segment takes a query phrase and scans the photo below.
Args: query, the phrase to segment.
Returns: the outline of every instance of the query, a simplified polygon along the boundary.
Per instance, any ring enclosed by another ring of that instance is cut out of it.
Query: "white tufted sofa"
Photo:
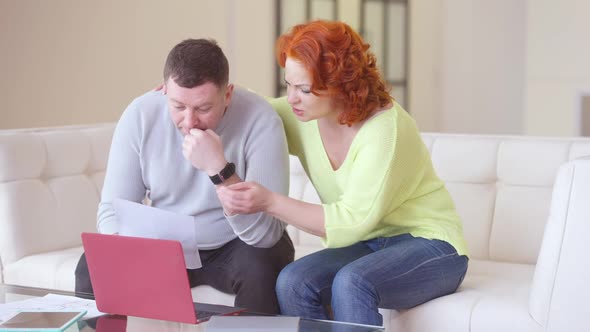
[[[427,134],[423,138],[430,151],[439,176],[446,182],[462,217],[471,255],[467,277],[457,293],[440,298],[406,311],[381,310],[387,330],[396,331],[590,331],[590,284],[590,267],[586,253],[590,248],[590,159],[579,158],[590,154],[590,139]],[[75,266],[82,251],[79,233],[83,231],[95,231],[96,210],[114,124],[88,126],[0,131],[0,279],[3,283],[73,291]],[[318,203],[318,197],[297,161],[291,159],[291,196]],[[321,248],[319,239],[290,228],[298,258]],[[202,285],[192,291],[199,301],[233,304],[232,296]]]

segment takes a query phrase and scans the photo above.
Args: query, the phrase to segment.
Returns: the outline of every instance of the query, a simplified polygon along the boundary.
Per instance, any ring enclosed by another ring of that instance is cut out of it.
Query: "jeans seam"
[[[374,284],[370,283],[364,283],[370,285],[371,289],[372,287],[371,291],[376,295],[376,298],[378,305],[381,301],[381,297],[377,287]],[[358,280],[364,280],[364,278],[359,274],[355,271],[350,271],[350,274],[355,276]],[[358,287],[358,282],[357,285]]]
[[[424,265],[434,261],[454,256],[458,256],[458,253],[454,253],[448,254],[441,256],[434,257],[422,262],[411,269],[405,272],[394,277],[393,279],[396,279],[405,276],[405,275],[410,273]]]
[[[299,290],[308,287],[293,287],[294,294],[295,292],[299,298],[305,299],[309,298],[308,294],[301,294],[303,293]],[[320,300],[319,300],[321,305],[322,302],[321,297],[322,292],[326,290],[327,289],[331,289],[331,285],[330,287],[326,287],[319,289],[316,293],[315,289],[312,289],[312,294],[316,294],[319,296]]]

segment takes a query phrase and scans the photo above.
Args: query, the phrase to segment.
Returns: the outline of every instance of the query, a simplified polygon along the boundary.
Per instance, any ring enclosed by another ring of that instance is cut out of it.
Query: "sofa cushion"
[[[494,206],[496,202],[496,187],[495,183],[471,183],[447,182],[446,186],[454,200],[458,212],[462,219],[464,233],[467,240],[468,238],[468,248],[470,257],[478,259],[488,259],[490,250],[489,235],[491,231],[494,211]]]
[[[408,310],[398,311],[391,311],[390,330],[410,332],[415,331],[439,331],[443,325],[445,331],[471,332],[488,331],[530,331],[541,330],[539,326],[533,325],[527,313],[528,307],[528,296],[530,289],[530,284],[534,271],[534,267],[524,264],[502,263],[472,259],[469,263],[469,272],[459,289],[456,293],[438,298]]]
[[[80,232],[95,232],[96,209],[99,199],[99,194],[93,180],[84,175],[73,175],[46,179],[29,179],[0,183],[0,239],[0,251],[3,264],[8,265],[26,256],[78,246],[81,245]]]
[[[88,126],[0,131],[0,230],[0,258],[5,267],[22,258],[40,253],[56,251],[81,245],[80,233],[96,231],[96,210],[104,177],[114,124]]]
[[[571,143],[567,141],[546,140],[538,139],[522,139],[506,140],[501,143],[498,153],[498,177],[500,182],[507,183],[520,186],[551,187],[555,179],[559,166],[568,160],[568,154]]]
[[[83,174],[86,170],[89,163],[91,152],[89,138],[78,133],[66,132],[57,132],[40,133],[45,145],[46,163],[43,168],[42,177],[47,178],[52,178],[71,175]]]
[[[452,182],[486,184],[496,182],[497,178],[496,168],[499,140],[484,137],[452,136],[435,138],[434,140],[431,153],[433,164],[439,177],[446,182]],[[463,162],[456,162],[459,160]]]
[[[571,146],[568,158],[568,160],[571,160],[590,157],[590,143],[588,142],[574,142]]]
[[[497,261],[535,264],[542,241],[544,228],[549,210],[550,205],[552,188],[537,186],[522,186],[500,183],[497,187],[493,220],[493,227],[490,231],[490,259]]]
[[[30,135],[23,133],[15,133],[11,135],[0,135],[0,181],[1,183],[17,180],[38,178],[41,174],[46,162],[45,146],[41,137],[34,135]]]
[[[5,283],[25,286],[70,291],[74,290],[75,279],[73,273],[80,257],[83,252],[83,247],[77,247],[43,253],[24,257],[15,262],[4,266],[4,273]]]

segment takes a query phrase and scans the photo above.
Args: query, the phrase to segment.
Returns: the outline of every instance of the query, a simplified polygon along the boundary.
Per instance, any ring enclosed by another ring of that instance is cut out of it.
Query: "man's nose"
[[[191,129],[196,127],[198,123],[198,118],[195,113],[194,111],[186,109],[184,117],[183,122],[185,128]]]

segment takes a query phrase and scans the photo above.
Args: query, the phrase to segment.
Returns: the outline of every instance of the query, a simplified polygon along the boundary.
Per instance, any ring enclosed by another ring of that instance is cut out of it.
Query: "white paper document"
[[[280,316],[212,316],[206,327],[206,332],[230,332],[234,331],[253,332],[262,332],[266,331],[273,332],[298,332],[300,317]]]
[[[133,202],[121,199],[114,199],[113,204],[118,223],[119,235],[132,236],[156,239],[176,240],[180,242],[182,246],[187,269],[196,269],[202,267],[196,240],[196,231],[193,217],[179,214]]]
[[[45,296],[32,298],[20,301],[10,302],[4,304],[0,304],[0,322],[3,322],[11,318],[21,311],[87,311],[84,319],[105,315],[97,309],[95,301],[71,296],[52,294],[48,294]]]

